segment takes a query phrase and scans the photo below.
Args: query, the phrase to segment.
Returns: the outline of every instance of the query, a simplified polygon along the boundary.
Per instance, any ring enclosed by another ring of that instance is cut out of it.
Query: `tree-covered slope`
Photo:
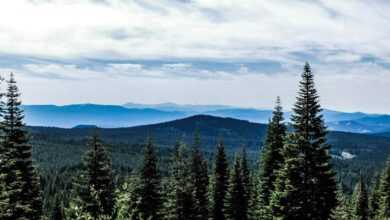
[[[149,125],[125,128],[101,129],[98,131],[102,137],[103,141],[108,144],[113,155],[113,162],[115,166],[131,167],[136,164],[141,152],[141,144],[145,143],[146,137],[151,136],[159,148],[160,153],[168,152],[179,139],[191,145],[196,129],[200,132],[203,150],[210,152],[214,151],[218,139],[223,139],[227,150],[231,152],[239,150],[242,146],[246,146],[253,159],[257,157],[258,152],[262,144],[266,131],[267,125],[229,118],[225,118],[202,115],[198,115],[182,119],[168,122]],[[34,156],[36,160],[44,165],[43,167],[60,167],[64,165],[77,165],[80,160],[80,156],[85,150],[86,138],[92,134],[97,129],[89,127],[83,127],[68,129],[48,127],[28,127],[34,144]],[[390,152],[390,137],[375,136],[373,135],[331,131],[327,134],[329,142],[332,146],[332,154],[337,158],[348,163],[375,165],[382,164],[387,156]]]

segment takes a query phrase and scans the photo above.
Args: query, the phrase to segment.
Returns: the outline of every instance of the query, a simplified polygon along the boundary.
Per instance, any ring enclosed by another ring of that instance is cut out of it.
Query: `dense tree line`
[[[280,98],[277,98],[276,105],[268,126],[266,138],[258,167],[254,169],[250,167],[245,148],[234,156],[233,160],[229,159],[222,138],[217,144],[215,154],[211,164],[202,151],[201,136],[197,132],[190,148],[185,143],[178,141],[168,162],[168,172],[162,172],[161,164],[153,138],[149,137],[144,147],[142,162],[140,167],[130,172],[118,181],[112,166],[111,156],[106,144],[100,138],[97,131],[90,139],[80,167],[69,184],[54,182],[44,189],[56,195],[50,201],[50,210],[43,211],[45,201],[42,195],[41,184],[44,180],[33,165],[29,136],[25,130],[23,122],[23,113],[20,107],[19,92],[12,74],[7,82],[8,86],[6,92],[0,96],[5,101],[0,103],[2,121],[0,128],[0,219],[86,219],[118,219],[151,220],[169,219],[176,220],[205,220],[210,219],[221,220],[278,219],[314,219],[318,220],[335,219],[390,219],[390,159],[386,168],[374,183],[368,183],[364,175],[361,175],[352,195],[346,194],[342,185],[336,181],[336,174],[332,167],[329,144],[326,139],[326,129],[321,113],[318,94],[314,84],[314,78],[310,65],[306,63],[303,71],[296,102],[293,109],[291,132],[284,121]],[[53,191],[67,188],[69,193]]]

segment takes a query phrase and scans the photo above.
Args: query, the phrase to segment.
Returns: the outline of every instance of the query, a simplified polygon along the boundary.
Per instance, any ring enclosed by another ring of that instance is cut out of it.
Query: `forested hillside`
[[[180,140],[188,144],[192,143],[195,132],[199,131],[202,141],[202,150],[212,153],[215,149],[218,140],[223,140],[227,151],[231,153],[238,151],[241,147],[245,147],[253,160],[257,160],[258,155],[263,145],[266,134],[267,125],[255,123],[229,118],[224,118],[202,115],[187,118],[164,123],[142,126],[126,128],[116,128],[110,129],[85,127],[68,129],[49,127],[28,127],[34,146],[34,158],[40,163],[42,168],[49,167],[55,167],[60,168],[64,166],[79,164],[81,154],[86,150],[85,144],[87,141],[87,137],[97,131],[100,135],[106,144],[110,145],[110,150],[115,158],[114,165],[118,165],[128,167],[133,167],[132,160],[128,160],[129,157],[134,157],[134,153],[139,152],[142,144],[144,144],[148,136],[151,136],[154,142],[162,152],[168,152],[172,150],[176,142]],[[387,157],[390,152],[390,137],[374,135],[332,131],[328,133],[328,141],[332,146],[331,152],[335,159],[345,161],[345,164],[354,164],[355,168],[366,168],[372,166],[383,166]],[[351,154],[351,158],[347,157],[343,158],[343,152]],[[66,155],[66,159],[58,160],[62,155]]]

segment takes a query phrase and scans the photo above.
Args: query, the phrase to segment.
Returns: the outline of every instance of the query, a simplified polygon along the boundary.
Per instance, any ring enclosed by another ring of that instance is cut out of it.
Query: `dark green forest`
[[[0,219],[49,219],[53,220],[72,219],[118,219],[151,220],[165,219],[200,220],[206,219],[227,220],[270,219],[362,219],[390,219],[390,161],[386,164],[390,149],[390,138],[387,134],[369,135],[340,132],[328,132],[325,125],[311,67],[307,62],[303,70],[298,92],[296,101],[290,123],[285,122],[280,98],[277,98],[272,117],[267,125],[234,119],[200,115],[164,123],[129,128],[101,129],[90,127],[80,127],[69,129],[42,127],[29,127],[24,124],[19,90],[13,75],[7,80],[7,90],[1,95],[0,154]],[[342,159],[343,151],[357,155],[356,159]]]

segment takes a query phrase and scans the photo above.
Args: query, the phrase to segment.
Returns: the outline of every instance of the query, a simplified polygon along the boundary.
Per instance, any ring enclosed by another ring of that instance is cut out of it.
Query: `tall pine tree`
[[[208,219],[208,210],[209,206],[208,195],[208,186],[209,182],[208,173],[208,168],[207,163],[203,156],[201,149],[200,136],[198,132],[196,132],[193,146],[191,156],[191,161],[190,165],[191,171],[191,176],[193,187],[194,211],[194,218],[200,220],[204,220]]]
[[[171,167],[170,168],[170,174],[167,199],[165,203],[165,218],[173,220],[189,220],[194,218],[194,213],[191,178],[189,166],[188,153],[185,144],[178,142],[174,148],[174,154]]]
[[[32,160],[32,147],[29,143],[29,138],[24,125],[23,120],[24,116],[21,107],[20,94],[13,75],[12,72],[8,83],[8,87],[6,95],[6,105],[4,109],[4,120],[3,124],[4,134],[3,146],[4,154],[4,164],[2,170],[5,171],[5,186],[7,190],[9,204],[11,208],[9,215],[9,219],[40,219],[42,212],[42,202],[40,184],[40,179],[36,169],[33,167]]]
[[[158,169],[158,163],[154,145],[153,144],[151,138],[149,138],[146,147],[144,155],[144,159],[140,174],[140,180],[139,187],[137,190],[138,198],[139,200],[137,209],[138,213],[135,213],[135,219],[142,218],[140,219],[157,220],[162,219],[161,214],[162,207],[161,184],[161,178],[160,173]]]
[[[368,220],[369,218],[368,196],[368,195],[365,183],[362,177],[363,176],[360,176],[359,181],[356,186],[354,192],[353,205],[354,203],[353,215],[354,213],[354,219],[359,220]]]
[[[296,104],[294,106],[292,119],[294,130],[293,135],[290,135],[284,149],[283,155],[285,162],[277,177],[276,189],[273,196],[272,207],[274,214],[281,219],[328,219],[331,215],[333,209],[337,206],[335,173],[334,173],[330,162],[331,158],[329,154],[329,146],[326,142],[326,131],[321,112],[318,95],[314,85],[314,77],[311,70],[310,65],[306,62],[303,73]]]
[[[387,164],[383,174],[381,178],[380,195],[381,193],[380,205],[380,209],[379,214],[380,218],[385,219],[389,219],[390,217],[390,157],[387,162]]]
[[[246,202],[245,188],[244,184],[242,168],[242,161],[240,157],[236,157],[230,174],[228,193],[226,199],[225,207],[226,211],[226,215],[227,219],[232,220],[247,220],[248,216]]]
[[[261,156],[259,178],[258,206],[257,209],[259,209],[257,213],[263,219],[272,219],[272,215],[270,215],[269,210],[269,206],[271,195],[274,190],[274,186],[277,174],[277,173],[283,164],[283,154],[282,156],[283,144],[284,138],[286,134],[286,127],[283,121],[283,113],[280,99],[278,96],[272,118],[268,125],[266,139],[264,147],[262,151]]]
[[[215,160],[214,169],[214,178],[213,197],[212,218],[216,220],[224,220],[225,218],[224,210],[225,206],[225,202],[228,186],[228,175],[229,177],[228,168],[228,164],[227,160],[224,146],[222,142],[220,142],[217,147],[217,151]]]
[[[248,219],[249,217],[250,202],[252,190],[251,183],[251,179],[250,172],[248,164],[247,155],[245,148],[244,146],[241,153],[240,161],[241,175],[242,183],[244,191],[243,196],[243,200],[241,206],[242,212],[246,214],[244,219]]]
[[[340,188],[337,193],[338,205],[335,209],[332,215],[332,218],[330,219],[339,220],[349,220],[353,219],[353,210],[351,210],[352,208],[351,209],[350,199],[346,197],[343,192],[343,188],[341,184],[340,187]]]
[[[380,184],[380,179],[381,181],[380,175],[378,175],[375,177],[375,181],[373,184],[374,187],[373,187],[369,201],[370,219],[375,219],[378,215],[379,217],[380,201],[381,197]]]
[[[115,202],[115,198],[114,194],[115,190],[113,181],[112,166],[111,160],[105,148],[97,134],[94,134],[89,143],[89,149],[84,156],[83,161],[83,170],[78,186],[79,196],[82,203],[82,206],[86,212],[96,219],[100,216],[112,216]]]

